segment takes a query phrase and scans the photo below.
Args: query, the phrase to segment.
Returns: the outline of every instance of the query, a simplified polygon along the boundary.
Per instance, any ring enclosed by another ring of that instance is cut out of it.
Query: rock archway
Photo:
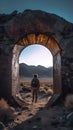
[[[62,92],[63,96],[65,96],[69,93],[73,93],[73,68],[73,24],[68,22],[62,18],[53,14],[51,14],[38,10],[26,10],[22,13],[17,13],[16,11],[11,14],[8,15],[0,14],[0,85],[1,83],[0,90],[0,98],[3,97],[9,100],[10,100],[13,95],[14,97],[16,92],[17,94],[18,78],[18,71],[19,67],[18,62],[18,57],[21,50],[19,46],[25,47],[29,45],[35,44],[39,44],[43,45],[48,48],[51,52],[53,56],[54,69],[54,92]],[[61,76],[62,78],[62,83],[61,80]]]
[[[13,50],[13,54],[12,65],[12,95],[15,96],[17,92],[18,94],[19,90],[18,92],[19,84],[19,55],[23,48],[25,48],[27,46],[35,44],[40,44],[46,47],[51,51],[53,58],[53,67],[54,65],[53,70],[53,76],[54,74],[53,78],[54,84],[53,90],[54,88],[54,93],[61,93],[61,88],[62,90],[61,85],[61,59],[60,52],[61,50],[57,42],[53,37],[43,34],[37,34],[39,35],[33,34],[28,34],[28,35],[20,40],[19,41],[15,46]],[[49,62],[48,60],[47,62]]]

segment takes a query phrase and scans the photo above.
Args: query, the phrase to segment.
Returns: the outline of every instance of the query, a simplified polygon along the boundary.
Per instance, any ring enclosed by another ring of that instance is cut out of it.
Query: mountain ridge
[[[32,65],[28,65],[24,63],[20,63],[19,66],[19,76],[22,77],[32,77],[34,73],[35,74],[36,73],[37,74],[41,77],[53,77],[53,67],[49,67],[47,68],[43,66],[40,65],[36,66]]]

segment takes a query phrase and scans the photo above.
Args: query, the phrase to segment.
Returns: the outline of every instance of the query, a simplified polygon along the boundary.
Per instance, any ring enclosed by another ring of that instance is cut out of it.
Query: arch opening
[[[41,34],[37,35],[33,34],[28,34],[28,35],[20,40],[19,41],[15,46],[13,50],[13,54],[12,65],[12,71],[13,69],[12,74],[12,96],[13,96],[17,95],[15,94],[18,93],[19,89],[18,91],[19,86],[18,88],[19,84],[19,56],[21,52],[23,49],[24,48],[30,45],[35,45],[39,44],[37,45],[42,45],[46,47],[48,49],[49,49],[52,54],[53,58],[53,87],[54,93],[61,93],[61,59],[60,52],[61,50],[56,40],[52,37],[46,36],[48,35]]]
[[[40,65],[47,68],[50,67],[54,66],[53,65],[53,57],[49,49],[48,50],[45,46],[38,44],[36,45],[35,43],[34,45],[30,45],[26,47],[23,46],[23,50],[22,48],[20,55],[19,56],[19,63],[24,63],[28,65],[32,65],[36,66]]]
[[[38,93],[38,98],[40,103],[40,100],[42,100],[44,105],[45,104],[46,104],[48,100],[48,97],[46,101],[45,99],[45,103],[43,97],[47,97],[47,95],[50,96],[52,96],[53,92],[53,58],[51,53],[45,46],[37,44],[38,45],[33,44],[35,45],[29,45],[29,46],[25,48],[23,46],[23,48],[19,56],[19,82],[20,86],[19,93],[22,98],[26,100],[25,101],[29,103],[30,102],[32,101],[31,88],[31,81],[33,77],[34,74],[38,74],[38,77],[40,81],[40,89]],[[27,97],[28,94],[28,99]]]

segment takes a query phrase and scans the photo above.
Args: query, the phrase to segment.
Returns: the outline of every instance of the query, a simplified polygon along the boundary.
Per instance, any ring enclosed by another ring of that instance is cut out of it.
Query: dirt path
[[[60,126],[54,125],[53,126],[52,121],[55,117],[56,118],[57,111],[61,113],[62,112],[60,106],[55,106],[51,108],[52,107],[48,108],[47,109],[47,105],[45,105],[47,104],[50,97],[46,98],[48,97],[43,97],[45,98],[39,99],[37,103],[33,103],[29,101],[27,106],[20,110],[19,109],[19,113],[18,115],[14,121],[13,124],[12,122],[8,128],[8,130],[68,130],[67,127]],[[44,103],[46,102],[46,104]]]

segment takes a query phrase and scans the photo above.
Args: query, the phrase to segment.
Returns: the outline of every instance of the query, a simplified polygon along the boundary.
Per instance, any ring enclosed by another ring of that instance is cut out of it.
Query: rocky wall
[[[17,13],[17,11],[15,11],[11,14],[7,15],[3,14],[0,14],[0,82],[1,86],[0,87],[0,97],[8,97],[12,95],[12,62],[13,54],[12,50],[14,45],[18,44],[18,41],[27,35],[33,33],[37,35],[38,34],[44,34],[50,36],[51,36],[56,40],[58,44],[61,49],[61,54],[60,52],[61,58],[61,68],[62,86],[62,91],[63,95],[65,95],[69,93],[73,93],[73,55],[73,24],[56,15],[48,13],[38,10],[26,10],[22,13]]]
[[[10,52],[5,53],[7,52],[3,51],[7,49],[2,50],[0,49],[1,50],[0,53],[0,98],[3,97],[7,99],[10,97],[11,97],[11,92],[12,94],[11,90],[12,92],[11,88],[12,82],[12,67],[11,69],[12,65],[11,64],[12,60],[12,56],[11,52],[9,53]]]

